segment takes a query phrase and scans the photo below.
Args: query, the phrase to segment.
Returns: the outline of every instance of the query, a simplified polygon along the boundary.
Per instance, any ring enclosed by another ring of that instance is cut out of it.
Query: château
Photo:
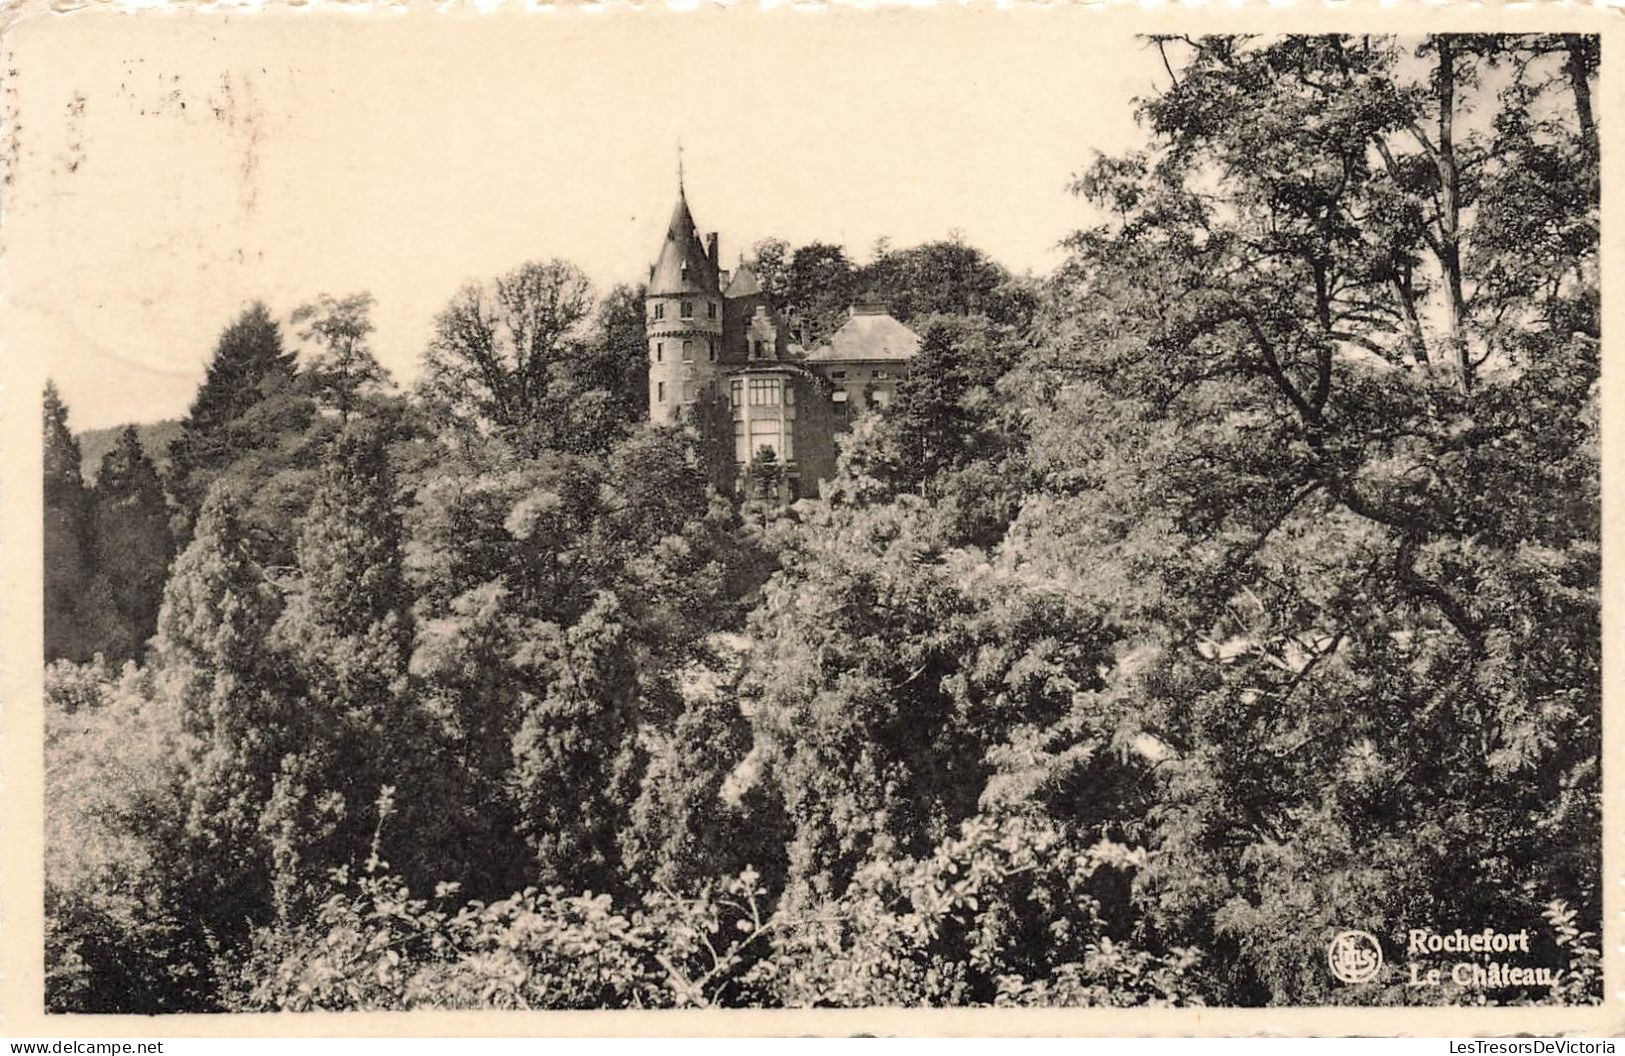
[[[818,494],[818,485],[835,474],[836,439],[865,409],[888,405],[920,345],[920,337],[878,305],[853,305],[846,321],[832,333],[817,336],[801,329],[769,299],[754,268],[742,259],[732,272],[720,268],[719,234],[709,233],[702,242],[679,179],[678,198],[648,281],[645,310],[649,363],[649,418],[654,423],[690,422],[700,401],[719,401],[732,416],[733,458],[740,473],[765,463],[777,466],[767,481],[782,501]]]

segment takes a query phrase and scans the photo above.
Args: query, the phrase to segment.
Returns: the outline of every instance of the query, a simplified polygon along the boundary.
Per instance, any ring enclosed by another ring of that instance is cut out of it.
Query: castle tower
[[[651,271],[646,298],[646,326],[649,344],[649,418],[656,424],[677,422],[700,393],[713,390],[722,352],[723,326],[723,301],[716,261],[716,235],[711,235],[711,253],[700,240],[679,177],[679,194],[659,255]]]

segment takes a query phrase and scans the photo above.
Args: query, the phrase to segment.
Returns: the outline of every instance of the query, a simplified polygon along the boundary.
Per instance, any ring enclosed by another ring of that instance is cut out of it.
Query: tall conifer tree
[[[192,541],[174,562],[159,616],[156,655],[171,692],[179,697],[184,728],[195,740],[196,757],[189,769],[187,831],[196,868],[200,909],[217,931],[230,931],[268,917],[267,851],[260,824],[289,741],[288,712],[278,695],[287,681],[267,649],[267,634],[275,619],[277,601],[229,492],[217,488],[204,503]]]
[[[105,600],[113,618],[110,637],[102,646],[109,659],[139,659],[147,641],[155,633],[165,577],[172,552],[167,506],[156,468],[143,450],[134,427],[126,427],[114,448],[103,457],[91,499],[91,549],[96,575],[94,591]]]
[[[171,493],[182,510],[183,525],[189,524],[214,476],[239,452],[246,438],[234,436],[232,426],[253,406],[293,376],[296,356],[284,350],[280,328],[262,302],[254,302],[221,333],[205,378],[183,422],[181,435],[171,444],[169,455],[169,482]]]
[[[304,689],[294,751],[300,760],[287,781],[304,785],[305,802],[284,794],[277,812],[304,818],[279,817],[274,826],[288,845],[279,851],[285,861],[320,868],[363,857],[375,820],[368,808],[385,785],[403,786],[403,811],[410,815],[430,776],[406,782],[402,770],[417,767],[416,757],[433,754],[424,725],[413,721],[406,684],[413,634],[409,595],[402,570],[400,520],[394,508],[394,490],[381,438],[352,430],[335,438],[309,511],[301,521],[297,550],[298,577],[273,637]],[[324,796],[330,804],[331,824],[311,812]]]
[[[86,548],[86,494],[80,470],[81,451],[67,424],[68,410],[54,384],[48,381],[43,396],[44,620],[45,659],[88,660],[94,650],[85,629],[81,609],[90,574]]]

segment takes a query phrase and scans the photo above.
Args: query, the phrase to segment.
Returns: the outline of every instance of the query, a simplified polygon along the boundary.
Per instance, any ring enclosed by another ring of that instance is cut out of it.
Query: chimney
[[[719,247],[719,234],[715,232],[707,234],[706,243],[706,247],[707,255],[714,267],[720,268]]]

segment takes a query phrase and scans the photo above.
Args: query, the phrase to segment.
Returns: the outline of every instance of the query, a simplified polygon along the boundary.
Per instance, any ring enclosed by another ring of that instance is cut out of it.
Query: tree
[[[641,422],[648,418],[648,342],[645,329],[645,287],[622,284],[612,288],[599,304],[597,315],[596,364],[588,373],[588,386],[607,390],[615,396],[619,412],[626,422]]]
[[[515,660],[515,668],[535,689],[521,695],[518,726],[513,739],[513,782],[522,831],[534,850],[536,867],[543,882],[575,890],[600,891],[619,888],[619,845],[642,768],[642,750],[637,741],[640,696],[627,633],[615,595],[605,592],[568,628],[533,625]]]
[[[787,838],[781,808],[764,781],[736,789],[734,778],[747,763],[754,743],[750,724],[741,711],[736,686],[740,671],[736,657],[729,661],[691,668],[684,682],[681,704],[671,721],[652,724],[650,757],[623,843],[629,871],[646,887],[659,887],[693,894],[711,883],[750,868],[769,876],[772,889],[783,886],[783,848]]]
[[[756,274],[760,285],[770,302],[783,308],[789,306],[790,286],[790,263],[793,251],[789,243],[783,239],[770,237],[758,241],[752,247],[750,265]]]
[[[68,659],[79,661],[88,660],[96,647],[82,606],[93,571],[88,547],[88,498],[80,474],[80,448],[67,425],[68,411],[53,383],[47,382],[43,398],[44,634],[45,660]]]
[[[409,594],[404,581],[401,556],[402,531],[392,479],[380,436],[352,430],[338,436],[328,453],[321,483],[302,522],[297,552],[298,574],[288,595],[277,637],[302,653],[302,668],[324,689],[351,697],[353,708],[369,695],[386,690],[404,669],[412,637]]]
[[[1582,159],[1580,123],[1564,110],[1533,49],[1503,54],[1512,88],[1479,94],[1492,130],[1463,134],[1452,118],[1484,55],[1472,41],[1427,39],[1403,51],[1386,40],[1297,37],[1170,42],[1172,87],[1142,105],[1152,148],[1099,162],[1078,186],[1110,220],[1075,237],[1057,283],[1044,349],[1010,384],[1035,427],[1026,454],[1037,482],[1004,543],[1009,558],[1085,603],[1121,634],[1125,651],[1100,692],[1124,706],[1118,740],[1151,746],[1162,782],[1151,857],[1137,882],[1149,924],[1169,941],[1214,952],[1214,991],[1230,1002],[1327,1000],[1326,978],[1302,970],[1330,927],[1359,926],[1380,934],[1434,913],[1536,921],[1553,899],[1596,912],[1595,858],[1563,849],[1594,846],[1598,715],[1596,365],[1587,287],[1594,205],[1579,193],[1525,206],[1551,217],[1520,249],[1540,264],[1538,290],[1475,280],[1477,247],[1500,242],[1488,185],[1528,189],[1513,168],[1545,152]],[[1401,1000],[1397,981],[1370,1000]],[[1420,60],[1426,83],[1407,81]]]
[[[1519,240],[1540,255],[1541,288],[1560,293],[1580,291],[1589,262],[1584,117],[1575,115],[1588,89],[1565,100],[1558,94],[1572,85],[1561,37],[1427,37],[1408,51],[1383,38],[1305,37],[1252,42],[1224,38],[1160,44],[1167,49],[1192,49],[1176,85],[1143,106],[1152,129],[1200,151],[1174,154],[1139,194],[1158,186],[1172,192],[1200,166],[1238,181],[1219,209],[1242,239],[1234,249],[1251,254],[1227,310],[1266,292],[1291,313],[1248,311],[1284,357],[1329,364],[1334,349],[1357,349],[1434,375],[1466,394],[1486,362],[1495,365],[1511,350],[1496,338],[1497,326],[1515,329],[1532,321],[1519,304],[1481,281],[1477,239],[1519,229],[1508,222],[1517,212],[1478,208],[1511,194],[1539,220]],[[1535,194],[1522,173],[1552,165],[1559,155],[1579,174],[1561,181],[1554,195]],[[1087,179],[1104,201],[1129,202],[1126,181],[1107,177],[1108,163]],[[1288,346],[1274,329],[1289,316],[1315,323]],[[1464,120],[1472,109],[1493,109],[1490,125]],[[1507,67],[1506,88],[1491,89],[1504,78],[1487,76],[1491,62]],[[1196,199],[1163,195],[1165,209],[1193,205]],[[1303,393],[1311,406],[1321,397],[1318,379]],[[1296,364],[1282,362],[1290,378]]]
[[[464,286],[436,319],[433,336],[424,356],[423,398],[446,427],[466,436],[496,436],[530,455],[545,449],[583,452],[602,451],[622,429],[624,419],[617,414],[617,396],[601,385],[608,380],[596,368],[592,344],[583,330],[592,309],[592,292],[586,277],[570,263],[554,260],[528,263],[489,282]]]
[[[857,290],[857,272],[841,246],[815,242],[797,248],[789,261],[783,300],[777,303],[804,329],[804,341],[809,347],[838,328],[846,317]]]
[[[408,668],[413,640],[411,601],[402,566],[402,530],[382,436],[356,427],[338,436],[330,449],[310,508],[300,523],[296,574],[270,641],[287,659],[300,688],[300,718],[262,827],[276,833],[278,896],[283,913],[302,884],[336,866],[360,861],[372,831],[367,809],[385,786],[403,787],[410,832],[428,842],[420,861],[447,864],[429,848],[437,847],[436,805],[424,802],[440,787],[420,761],[440,759],[431,723],[424,720],[408,690]]]
[[[1095,695],[1114,638],[1095,615],[1058,592],[950,547],[930,503],[908,494],[890,503],[867,506],[816,504],[776,527],[781,564],[748,623],[753,639],[741,688],[755,735],[755,771],[776,790],[790,824],[785,902],[808,916],[824,916],[870,865],[897,865],[927,855],[982,809],[1032,814],[1051,809],[1073,839],[1092,842],[1106,831],[1121,839],[1146,806],[1134,759],[1122,760],[1110,747],[1121,704]],[[1038,759],[1052,750],[1081,773],[1036,775]]]
[[[779,462],[775,450],[770,446],[762,445],[753,455],[744,472],[745,489],[750,497],[771,503],[778,501],[784,478],[784,468]]]
[[[258,305],[229,329],[188,419],[170,450],[184,457],[165,473],[177,511],[172,519],[178,543],[185,545],[196,509],[216,486],[233,492],[238,514],[267,565],[280,568],[294,564],[299,522],[312,500],[330,444],[347,425],[361,424],[387,438],[403,468],[428,456],[430,431],[418,409],[408,407],[405,398],[382,391],[384,378],[369,348],[371,297],[360,294],[338,300],[325,295],[300,309],[301,337],[315,345],[305,371],[294,375],[291,355],[280,353],[281,332]],[[259,375],[258,384],[230,386],[229,380]]]
[[[701,389],[692,404],[683,409],[683,422],[694,434],[696,452],[706,479],[719,494],[732,497],[738,489],[740,469],[735,460],[734,412],[728,395]]]
[[[561,883],[593,883],[599,891],[617,873],[616,841],[636,784],[637,665],[633,663],[614,580],[631,555],[594,529],[609,491],[597,460],[542,451],[536,458],[513,461],[494,448],[467,447],[422,485],[413,521],[408,570],[417,601],[420,631],[413,662],[425,708],[441,716],[446,753],[460,785],[441,809],[467,834],[459,840],[471,853],[468,875],[458,877],[476,897],[495,897],[544,871]],[[566,795],[562,787],[577,778],[585,783]],[[577,795],[586,795],[588,805],[574,810]]]
[[[375,301],[371,294],[362,292],[338,300],[325,293],[295,310],[290,321],[300,327],[299,338],[316,346],[316,350],[303,365],[302,376],[315,394],[319,403],[337,410],[341,423],[347,423],[360,398],[388,383],[388,375],[369,348],[369,339],[374,329],[370,316]]]
[[[860,504],[885,503],[907,492],[930,499],[952,544],[992,548],[1001,540],[1031,485],[1025,458],[1027,425],[1000,384],[1029,351],[1010,327],[997,325],[980,316],[929,316],[916,323],[924,332],[921,346],[890,405],[863,417],[842,439],[837,478],[829,487],[831,501]]]
[[[856,281],[864,298],[884,303],[892,315],[905,322],[934,314],[951,315],[981,315],[1003,325],[1025,326],[1037,301],[1035,295],[985,254],[959,240],[945,239],[898,251],[886,245],[871,263],[858,270]]]
[[[284,351],[281,330],[263,303],[255,301],[225,328],[218,340],[204,380],[169,451],[169,492],[180,508],[182,537],[188,533],[209,485],[229,463],[246,452],[269,442],[261,430],[242,428],[251,409],[290,383],[295,373],[295,354]]]
[[[115,447],[103,457],[92,494],[92,540],[96,581],[93,590],[107,599],[116,617],[117,632],[105,643],[104,653],[112,660],[141,659],[148,639],[155,633],[164,584],[173,550],[169,524],[169,512],[157,471],[142,448],[133,425],[122,432]]]
[[[244,935],[253,923],[267,919],[271,911],[269,842],[260,825],[299,720],[281,694],[291,681],[269,647],[268,636],[277,616],[278,600],[229,493],[216,488],[203,505],[192,541],[176,558],[165,591],[155,648],[165,692],[177,701],[181,727],[195,749],[186,764],[185,803],[188,858],[194,865],[190,911],[223,941]]]
[[[218,1007],[207,917],[197,912],[200,884],[209,864],[192,861],[186,833],[186,769],[191,750],[174,704],[157,690],[151,672],[129,667],[121,677],[104,668],[57,663],[47,669],[45,685],[45,1001],[52,1012],[132,1014],[211,1010]]]
[[[921,345],[906,377],[899,383],[895,400],[881,413],[895,446],[887,457],[888,466],[875,468],[899,490],[923,491],[937,478],[972,461],[997,455],[1003,445],[999,417],[1003,404],[994,390],[999,380],[1015,363],[1021,348],[1010,334],[980,321],[935,316],[925,323]]]
[[[712,666],[714,633],[741,629],[749,598],[761,582],[762,543],[744,528],[733,492],[718,493],[707,462],[706,439],[685,427],[646,427],[620,443],[609,455],[607,479],[617,482],[597,520],[590,544],[606,553],[605,564],[619,563],[614,581],[641,657],[639,667],[645,674],[645,711],[673,704],[672,686],[687,683],[689,665]],[[676,712],[652,714],[651,721],[665,729]]]

